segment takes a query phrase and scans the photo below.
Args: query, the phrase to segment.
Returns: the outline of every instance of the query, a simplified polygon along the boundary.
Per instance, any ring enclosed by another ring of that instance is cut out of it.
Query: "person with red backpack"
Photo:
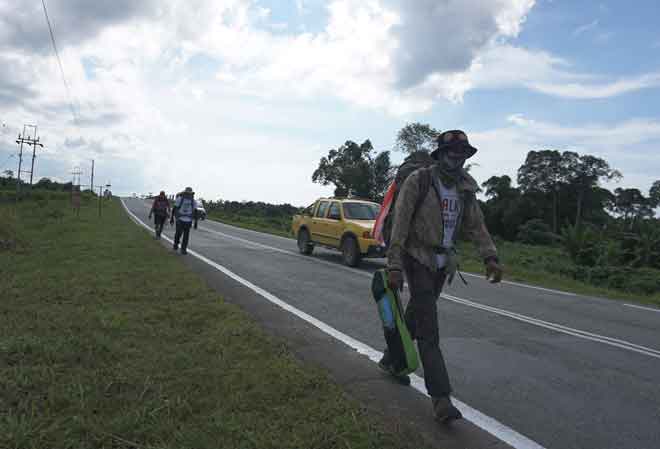
[[[376,230],[388,247],[387,271],[389,287],[393,290],[402,290],[405,274],[410,292],[410,300],[405,311],[405,323],[413,339],[416,339],[424,371],[425,384],[432,401],[433,413],[436,420],[443,423],[462,418],[461,412],[450,402],[451,387],[444,359],[439,346],[439,334],[436,304],[446,279],[450,284],[458,268],[455,241],[461,232],[474,241],[485,264],[487,277],[492,283],[501,282],[503,271],[498,260],[496,248],[486,226],[476,196],[478,184],[464,169],[465,161],[476,153],[477,149],[470,145],[466,134],[458,129],[441,133],[437,141],[437,149],[429,155],[412,154],[401,166],[394,184],[387,196],[391,203],[382,207],[385,217],[378,217]],[[393,375],[392,361],[386,349],[378,366]]]
[[[155,232],[156,239],[160,239],[163,228],[166,221],[169,216],[170,212],[170,204],[168,199],[166,196],[164,191],[161,191],[159,195],[154,199],[149,215],[149,219],[151,219],[152,215],[154,216]]]

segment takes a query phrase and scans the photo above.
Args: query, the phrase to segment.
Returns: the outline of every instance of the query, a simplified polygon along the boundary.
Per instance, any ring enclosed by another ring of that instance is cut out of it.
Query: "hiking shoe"
[[[455,420],[461,419],[463,418],[461,412],[452,404],[450,399],[447,395],[443,397],[435,398],[431,398],[432,400],[433,412],[434,418],[437,422],[445,424]]]
[[[186,249],[182,249],[181,252],[182,255],[187,255],[187,251]]]
[[[173,251],[177,251],[179,247],[177,244],[174,244],[173,247]]]
[[[409,375],[399,375],[394,372],[394,369],[389,360],[387,353],[386,352],[378,363],[379,368],[388,374],[392,377],[399,383],[406,386],[410,385],[411,381]]]

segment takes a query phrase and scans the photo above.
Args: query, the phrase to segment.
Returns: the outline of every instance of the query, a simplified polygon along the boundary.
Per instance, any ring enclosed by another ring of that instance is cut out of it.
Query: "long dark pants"
[[[444,271],[435,273],[428,268],[411,257],[404,254],[403,265],[410,292],[410,300],[405,311],[405,321],[413,339],[416,339],[424,372],[425,385],[429,395],[433,397],[448,396],[451,392],[451,387],[444,359],[439,346],[439,336],[437,310],[437,301],[441,292],[445,279]]]
[[[174,241],[174,245],[178,247],[180,240],[183,235],[183,239],[181,243],[181,249],[186,251],[188,244],[189,240],[189,236],[192,223],[190,222],[185,222],[177,219],[176,224],[176,228]]]
[[[157,237],[160,237],[161,234],[167,217],[168,216],[164,215],[155,214],[154,219],[155,228],[155,232]]]

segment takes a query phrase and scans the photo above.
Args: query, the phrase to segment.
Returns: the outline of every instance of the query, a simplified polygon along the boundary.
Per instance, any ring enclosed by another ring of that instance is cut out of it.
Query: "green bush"
[[[568,253],[571,259],[575,264],[589,266],[599,263],[599,245],[602,239],[593,228],[587,225],[581,226],[568,225],[562,229],[562,242],[565,249]]]
[[[33,201],[37,202],[42,201],[57,201],[68,200],[71,196],[71,192],[40,190],[35,189],[31,191],[27,190],[22,191],[19,197],[20,201]],[[0,203],[10,203],[16,201],[16,190],[0,190]],[[81,196],[82,201],[87,201],[96,197],[88,192],[84,192]]]
[[[537,245],[550,245],[558,243],[562,238],[558,235],[553,233],[548,225],[542,219],[533,219],[528,221],[520,227],[517,237],[518,241],[526,244]]]
[[[560,274],[571,277],[572,278],[595,286],[613,289],[635,294],[648,295],[652,295],[660,292],[660,270],[648,268],[634,268],[622,266],[595,266],[573,265],[566,265],[561,267]]]

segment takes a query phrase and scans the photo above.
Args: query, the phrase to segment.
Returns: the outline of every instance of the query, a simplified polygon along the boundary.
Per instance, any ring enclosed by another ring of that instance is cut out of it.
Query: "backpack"
[[[169,206],[169,201],[166,199],[156,198],[153,205],[153,209],[156,214],[163,215],[167,214],[167,210]]]
[[[429,153],[423,151],[419,151],[410,154],[398,168],[394,181],[389,188],[386,195],[375,223],[373,231],[374,238],[389,247],[395,212],[395,206],[399,191],[407,178],[415,171],[431,167],[436,161],[431,157]],[[423,170],[420,179],[420,191],[415,208],[415,213],[426,197],[432,182],[432,178],[430,170]]]
[[[177,218],[186,217],[193,218],[195,212],[194,209],[194,199],[187,197],[183,197],[179,200],[181,201],[179,205],[176,209],[176,214]]]

